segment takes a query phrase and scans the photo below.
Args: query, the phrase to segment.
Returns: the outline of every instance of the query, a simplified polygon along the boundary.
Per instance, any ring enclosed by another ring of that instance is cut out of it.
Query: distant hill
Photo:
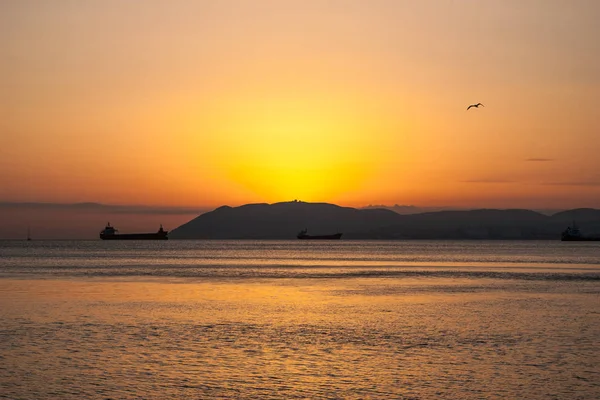
[[[380,228],[367,234],[359,233],[353,233],[349,236],[356,238],[370,238],[374,233],[378,238],[393,239],[551,239],[560,237],[560,233],[566,226],[555,229],[549,226],[549,217],[533,211],[516,209],[505,210],[487,209],[465,211],[446,211],[407,215],[402,223]]]
[[[580,208],[578,209],[568,210],[554,214],[551,218],[551,226],[555,228],[566,226],[574,222],[580,227],[581,231],[584,235],[589,235],[600,236],[600,210],[588,208]]]
[[[402,205],[394,204],[393,206],[383,205],[370,205],[360,208],[363,209],[372,209],[376,208],[383,209],[388,209],[402,215],[406,215],[419,214],[428,212],[449,211],[467,211],[477,209],[472,207],[451,207],[447,206],[431,207],[422,207],[411,205]],[[552,215],[559,212],[564,210],[558,209],[534,209],[533,211],[546,215]]]
[[[512,209],[505,210],[487,209],[460,211],[443,211],[401,215],[388,209],[369,208],[358,209],[325,203],[308,203],[295,201],[270,204],[250,204],[238,207],[223,206],[201,215],[171,231],[169,237],[173,239],[294,239],[301,229],[307,228],[310,234],[327,234],[342,232],[344,239],[558,239],[562,232],[574,219],[585,234],[600,233],[600,210],[590,209],[579,209],[560,212],[550,216],[530,210]]]
[[[565,223],[569,223],[574,221],[578,221],[595,222],[600,221],[600,210],[588,208],[581,208],[559,212],[553,215],[551,220]]]

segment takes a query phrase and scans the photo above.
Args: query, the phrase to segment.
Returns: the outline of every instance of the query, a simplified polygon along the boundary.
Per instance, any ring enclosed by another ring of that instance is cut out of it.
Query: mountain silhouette
[[[373,232],[379,237],[389,239],[550,239],[558,237],[563,227],[557,231],[548,228],[549,217],[533,211],[517,209],[502,210],[492,209],[481,209],[466,211],[446,211],[407,215],[402,223],[383,227]],[[356,233],[355,238],[368,238],[361,233]]]
[[[550,216],[529,210],[517,209],[483,209],[464,211],[444,211],[405,215],[401,215],[391,210],[374,208],[358,209],[325,203],[310,203],[295,201],[270,204],[250,204],[237,207],[223,206],[201,215],[171,231],[169,237],[173,239],[295,239],[298,231],[307,227],[309,234],[317,235],[343,232],[343,239],[530,239],[559,239],[561,231],[574,221],[587,233],[600,233],[600,210],[590,209],[577,209],[560,212]]]
[[[362,232],[399,222],[402,216],[390,210],[378,209],[361,210],[324,203],[308,203],[296,201],[271,204],[250,204],[237,207],[222,206],[211,212],[206,213],[171,231],[169,238],[177,239],[295,239],[298,232],[307,227],[309,234],[326,234],[340,232]]]
[[[600,222],[600,210],[588,208],[579,208],[556,213],[557,214],[552,215],[552,220],[555,221],[565,223],[569,223],[574,221]]]

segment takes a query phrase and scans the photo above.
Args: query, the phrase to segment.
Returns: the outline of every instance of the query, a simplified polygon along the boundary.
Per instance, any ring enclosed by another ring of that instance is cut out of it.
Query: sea
[[[104,241],[0,241],[0,399],[600,399],[600,242],[521,241]]]

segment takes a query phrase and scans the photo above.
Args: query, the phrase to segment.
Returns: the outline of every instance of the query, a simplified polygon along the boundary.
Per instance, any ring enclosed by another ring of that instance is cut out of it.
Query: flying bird
[[[467,111],[472,107],[478,108],[480,106],[485,106],[482,103],[479,103],[470,105],[467,107]]]

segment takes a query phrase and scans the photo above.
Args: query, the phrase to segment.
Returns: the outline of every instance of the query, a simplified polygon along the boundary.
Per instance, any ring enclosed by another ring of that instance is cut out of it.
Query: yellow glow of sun
[[[368,159],[369,141],[365,123],[361,121],[346,108],[333,109],[322,104],[313,105],[300,101],[283,101],[279,102],[265,102],[244,108],[231,116],[223,128],[222,135],[225,146],[223,164],[230,179],[268,201],[276,201],[297,198],[308,201],[317,201],[331,197],[348,190],[352,190],[372,172]]]

